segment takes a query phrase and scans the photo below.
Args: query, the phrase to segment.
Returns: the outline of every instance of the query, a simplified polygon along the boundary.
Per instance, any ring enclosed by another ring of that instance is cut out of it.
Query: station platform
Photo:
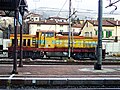
[[[11,64],[0,64],[0,86],[5,85],[3,86],[12,85],[14,86],[19,85],[17,86],[22,85],[24,86],[27,85],[47,86],[64,86],[68,85],[77,86],[75,85],[82,86],[101,86],[120,86],[120,65],[102,65],[102,70],[94,70],[94,65],[23,65],[23,67],[17,67],[18,74],[11,74],[11,73],[13,69],[13,65]]]

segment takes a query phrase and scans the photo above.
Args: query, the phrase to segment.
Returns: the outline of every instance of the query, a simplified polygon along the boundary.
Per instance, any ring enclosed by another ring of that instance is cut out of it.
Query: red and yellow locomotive
[[[67,57],[68,55],[68,36],[61,36],[57,35],[57,33],[50,31],[40,31],[35,33],[37,34],[35,35],[23,34],[22,46],[23,54],[23,58],[35,58],[33,59],[37,58],[50,57]],[[97,39],[98,41],[97,37],[89,37],[77,36],[73,36],[70,41],[70,56],[75,59],[81,59],[85,58],[96,59],[96,53]],[[14,40],[14,36],[12,33],[10,36],[11,42],[8,49],[9,53],[9,57],[13,57],[13,50]],[[18,48],[17,46],[18,52],[18,56],[19,58],[19,53],[20,39],[20,35],[17,35],[18,43]]]

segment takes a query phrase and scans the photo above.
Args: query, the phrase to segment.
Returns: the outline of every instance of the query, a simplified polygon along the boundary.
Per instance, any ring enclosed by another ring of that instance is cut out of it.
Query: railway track
[[[35,59],[33,60],[29,58],[27,59],[23,59],[23,63],[26,64],[28,64],[33,65],[31,64],[36,65],[42,65],[40,64],[45,65],[95,65],[93,64],[97,61],[95,60],[84,59],[78,60],[70,59],[72,60],[66,59],[53,58],[47,59],[49,58],[39,59]],[[120,59],[112,59],[108,58],[110,59],[106,59],[102,61],[102,64],[107,65],[120,65]],[[13,59],[3,58],[4,59],[0,59],[0,64],[12,64],[13,63]],[[17,61],[19,62],[19,58]]]

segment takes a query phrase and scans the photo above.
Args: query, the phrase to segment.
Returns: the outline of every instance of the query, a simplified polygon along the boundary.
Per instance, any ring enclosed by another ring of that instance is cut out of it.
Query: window
[[[31,18],[32,21],[35,19]]]
[[[88,37],[89,37],[89,32],[85,32],[85,36]]]
[[[63,30],[60,30],[60,32],[63,32]]]
[[[12,45],[13,47],[15,43],[15,39],[12,39]],[[17,40],[17,45],[18,43],[18,38]]]
[[[27,19],[30,19],[30,17],[27,17]]]
[[[46,37],[54,37],[54,33],[52,32],[46,32]]]
[[[99,34],[98,33],[98,31],[95,31],[95,35]]]
[[[41,36],[45,36],[45,31],[44,33],[43,31]]]
[[[92,37],[92,32],[90,32],[90,37]]]
[[[110,38],[108,37],[112,36],[112,31],[106,31],[106,38]]]
[[[37,27],[41,27],[41,24],[37,24]]]
[[[26,46],[26,39],[23,39],[23,46]]]
[[[15,41],[16,40],[12,39],[12,46],[14,46]]]
[[[36,38],[34,36],[32,39],[32,43],[35,44],[36,42]]]
[[[102,39],[104,36],[104,31],[102,31]],[[95,31],[95,35],[98,35],[98,31]]]
[[[35,18],[36,21],[38,18]]]
[[[104,31],[102,31],[102,39],[104,36]]]
[[[73,32],[75,32],[75,29],[73,29]]]
[[[30,46],[30,39],[28,39],[27,45]]]
[[[38,33],[37,31],[36,36],[39,37],[39,32]]]

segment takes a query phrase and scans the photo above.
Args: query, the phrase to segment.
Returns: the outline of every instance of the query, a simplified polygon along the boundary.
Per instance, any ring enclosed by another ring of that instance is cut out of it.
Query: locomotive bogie
[[[68,53],[62,52],[46,52],[46,57],[67,57],[68,55]]]
[[[83,53],[76,53],[72,54],[72,58],[75,59],[79,60],[80,59],[93,59],[91,60],[97,59],[97,58],[94,52],[91,52],[87,53],[89,52],[85,52]]]

